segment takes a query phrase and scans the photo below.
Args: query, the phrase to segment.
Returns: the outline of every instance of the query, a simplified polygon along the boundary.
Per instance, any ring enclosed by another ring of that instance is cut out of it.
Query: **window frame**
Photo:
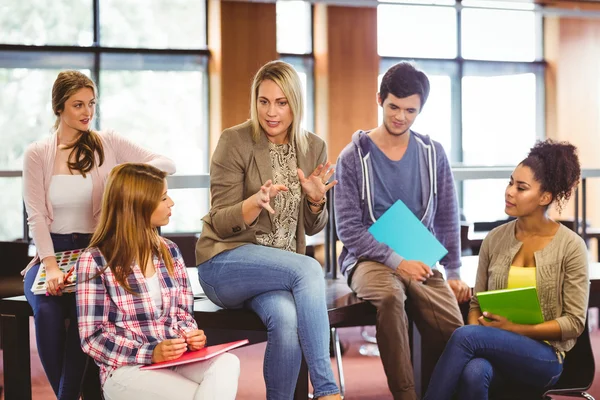
[[[209,92],[208,66],[210,55],[207,45],[202,48],[190,49],[109,47],[100,45],[101,41],[100,32],[100,0],[92,0],[92,24],[93,42],[90,46],[67,45],[39,45],[7,44],[0,43],[0,68],[45,69],[88,69],[92,78],[96,84],[99,98],[101,94],[100,70],[115,70],[130,71],[151,70],[148,65],[161,70],[174,72],[195,70],[204,74],[203,97],[205,106],[200,111],[204,124],[203,129],[207,133],[205,139],[206,147],[209,148]],[[22,171],[18,170],[2,171],[0,178],[9,179],[22,175]],[[100,103],[96,111],[95,124],[95,129],[102,117],[102,104]],[[110,59],[110,67],[104,68],[100,65],[107,62],[102,60],[102,55],[108,55]],[[23,228],[23,238],[27,240],[28,230],[26,224]],[[204,17],[208,20],[208,0],[204,0],[206,13]],[[131,63],[132,57],[142,61],[136,65]],[[208,40],[208,22],[205,26],[206,36]],[[207,158],[205,167],[207,171],[210,157]],[[25,216],[24,205],[22,211]]]
[[[535,18],[535,40],[536,44],[534,61],[502,61],[465,59],[462,55],[462,10],[468,8],[507,10],[507,8],[497,8],[470,6],[464,6],[458,2],[454,5],[441,5],[431,4],[430,7],[437,7],[454,8],[456,13],[456,36],[457,54],[455,58],[425,58],[380,56],[380,62],[379,73],[382,74],[393,65],[402,61],[413,61],[428,73],[448,75],[451,80],[451,150],[448,156],[452,167],[463,167],[463,153],[462,148],[463,142],[462,127],[463,104],[462,81],[463,77],[468,76],[503,73],[510,74],[517,72],[523,72],[534,73],[536,77],[536,139],[544,139],[546,126],[545,116],[546,94],[545,81],[547,64],[544,58],[543,45],[543,21],[544,15],[541,8],[535,7],[531,10],[525,10],[518,8],[514,10],[534,12]],[[462,209],[464,203],[464,184],[462,180],[456,183],[459,205]],[[424,6],[421,4],[394,2],[394,4],[406,6]],[[379,4],[391,4],[383,1]],[[469,73],[469,69],[478,73]]]

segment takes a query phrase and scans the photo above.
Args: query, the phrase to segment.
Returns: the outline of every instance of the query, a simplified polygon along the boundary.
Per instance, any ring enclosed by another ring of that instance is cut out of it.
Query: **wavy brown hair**
[[[173,265],[172,256],[169,249],[159,236],[156,228],[151,225],[151,215],[160,203],[164,190],[166,173],[148,164],[134,163],[127,163],[116,166],[110,173],[103,196],[100,220],[91,240],[89,247],[98,247],[108,263],[101,273],[109,267],[119,284],[129,292],[136,295],[128,281],[128,277],[133,273],[132,266],[137,263],[143,273],[151,256],[156,256],[163,261],[170,275],[173,275]]]
[[[104,150],[99,135],[90,129],[89,131],[80,131],[80,135],[78,139],[75,143],[68,147],[72,149],[68,159],[76,160],[68,162],[69,170],[78,170],[85,177],[86,173],[90,172],[96,163],[95,154],[98,154],[98,166],[102,165],[104,161]],[[84,88],[88,88],[92,90],[96,98],[97,96],[97,90],[93,81],[83,73],[73,70],[59,72],[52,89],[52,108],[54,113],[57,118],[53,128],[56,130],[60,123],[60,113],[64,110],[66,101],[78,91]]]

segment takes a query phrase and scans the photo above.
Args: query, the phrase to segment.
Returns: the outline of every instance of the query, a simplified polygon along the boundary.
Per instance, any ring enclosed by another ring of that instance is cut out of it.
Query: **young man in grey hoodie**
[[[335,192],[336,220],[338,235],[344,246],[340,258],[341,271],[345,274],[352,289],[359,297],[369,301],[377,308],[376,336],[389,388],[395,400],[417,400],[410,354],[405,299],[412,318],[416,321],[423,342],[422,379],[425,388],[436,362],[453,331],[463,324],[457,302],[468,301],[471,289],[460,279],[460,244],[459,217],[453,177],[446,154],[439,143],[410,129],[427,99],[430,87],[428,77],[409,62],[402,62],[390,68],[384,75],[377,98],[383,110],[383,124],[369,131],[357,131],[338,159],[336,175],[338,182]],[[367,230],[396,200],[402,200],[447,249],[448,253],[441,261],[448,279],[447,283],[437,268],[431,268],[419,260],[407,260],[386,245],[377,241]]]

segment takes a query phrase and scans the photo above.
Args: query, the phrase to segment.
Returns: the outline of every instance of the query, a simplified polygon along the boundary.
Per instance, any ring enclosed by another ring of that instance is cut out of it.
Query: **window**
[[[476,0],[462,0],[460,7],[451,0],[403,0],[394,2],[382,1],[378,8],[378,51],[381,56],[380,77],[393,65],[402,60],[415,61],[418,67],[427,73],[431,86],[430,97],[413,127],[416,132],[428,134],[443,145],[453,165],[484,166],[498,166],[515,165],[522,159],[536,140],[544,136],[544,66],[542,62],[542,18],[533,5],[524,3]],[[468,221],[483,221],[504,218],[503,194],[506,184],[506,180],[472,180],[459,184],[459,199]]]
[[[277,49],[281,59],[291,64],[297,71],[302,82],[305,101],[305,114],[302,123],[303,128],[314,132],[314,63],[312,43],[312,9],[309,1],[286,0],[276,2]]]
[[[50,45],[63,45],[90,46],[93,41],[93,27],[92,0],[79,0],[47,2],[43,1],[16,1],[3,1],[0,5],[0,44],[8,44],[31,45],[37,46]]]
[[[149,3],[141,0],[98,0],[99,15],[95,15],[92,0],[74,0],[68,3],[55,1],[51,6],[43,2],[4,2],[0,7],[0,86],[0,126],[5,144],[0,149],[0,170],[21,170],[24,152],[28,144],[49,134],[55,119],[51,107],[51,87],[60,70],[77,69],[91,76],[98,84],[99,96],[95,125],[101,129],[111,129],[141,145],[172,158],[176,161],[179,174],[204,174],[208,172],[208,132],[207,103],[208,99],[205,1],[157,0]],[[165,232],[182,231],[198,232],[201,228],[201,217],[208,211],[208,191],[204,189],[179,189],[169,192],[177,203],[171,224],[165,228]],[[0,206],[12,212],[0,214],[0,240],[11,240],[22,236],[22,191],[20,178],[0,177],[0,189],[4,194]],[[99,24],[95,33],[94,22],[97,18]]]
[[[441,58],[451,58],[456,57],[456,41],[455,37],[456,27],[456,13],[453,7],[435,7],[404,5],[393,5],[383,4],[378,6],[377,18],[378,53],[382,56],[396,57]]]
[[[278,54],[312,54],[312,12],[310,3],[306,1],[287,0],[285,1],[277,1],[276,7],[277,45]]]
[[[465,8],[462,12],[462,54],[464,58],[471,59],[509,61],[535,61],[537,54],[536,39],[536,14],[532,11],[473,9]],[[505,28],[510,25],[510,29]]]
[[[206,1],[172,0],[154,0],[150,2],[143,0],[100,0],[100,37],[102,46],[137,48],[199,49],[206,48]]]

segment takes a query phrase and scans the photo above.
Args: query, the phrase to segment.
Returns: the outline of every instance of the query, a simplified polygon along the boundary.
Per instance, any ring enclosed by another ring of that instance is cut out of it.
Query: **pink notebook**
[[[139,369],[144,370],[150,370],[170,367],[180,365],[201,361],[207,360],[225,352],[249,343],[248,339],[232,342],[211,346],[195,351],[189,351],[185,353],[180,357],[178,359],[156,363],[144,366]]]

